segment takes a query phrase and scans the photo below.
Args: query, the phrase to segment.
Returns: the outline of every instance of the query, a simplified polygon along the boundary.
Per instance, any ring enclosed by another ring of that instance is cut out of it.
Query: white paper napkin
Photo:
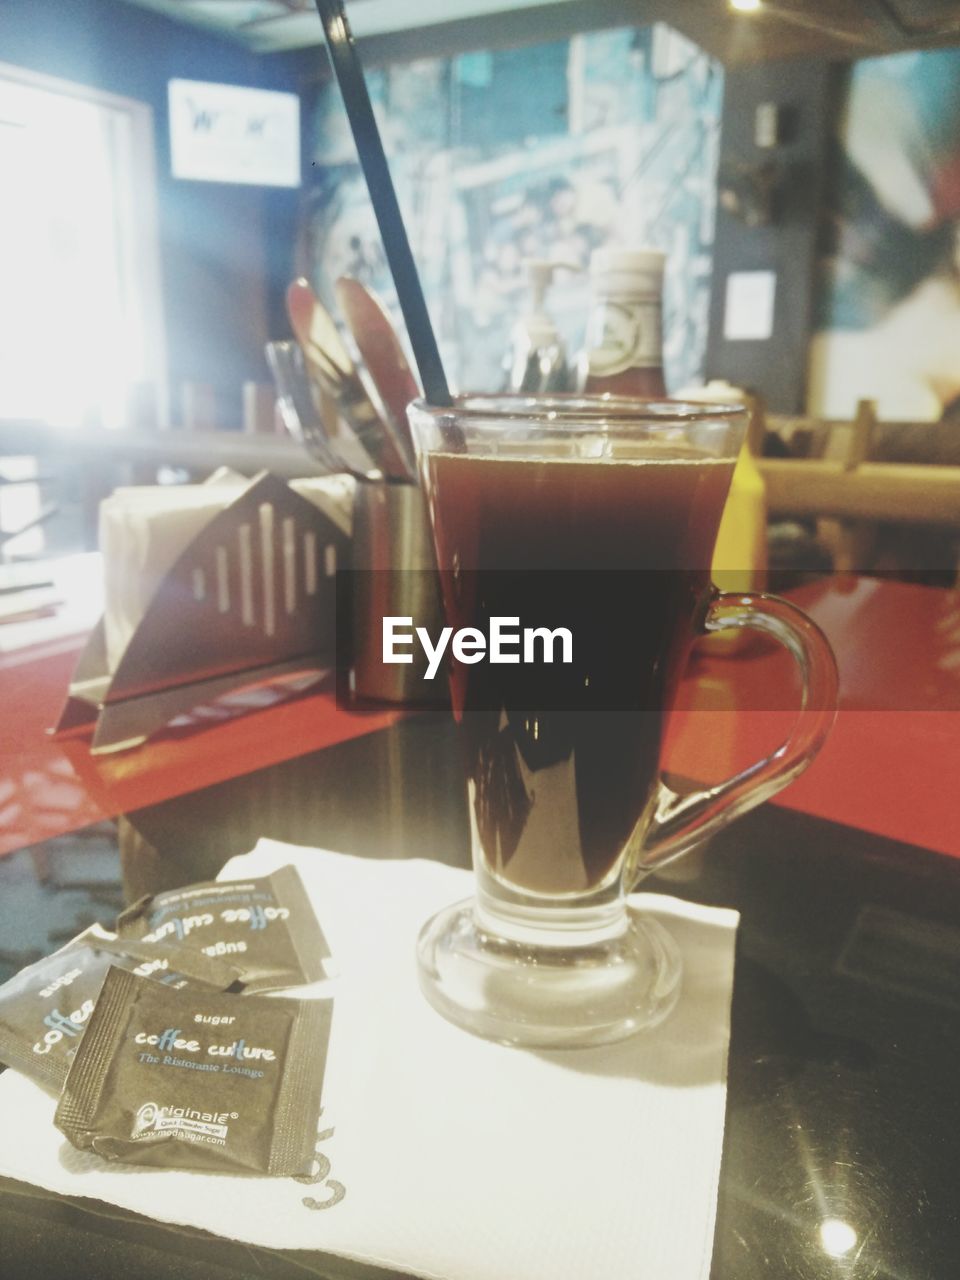
[[[114,672],[126,646],[162,580],[184,550],[210,520],[249,485],[249,480],[224,468],[203,485],[133,486],[119,488],[101,503],[99,514],[99,542],[104,564],[104,626],[108,668]],[[351,531],[354,479],[337,475],[290,480],[290,487],[317,506],[347,534]]]
[[[335,1005],[315,1184],[114,1166],[70,1147],[52,1124],[54,1101],[12,1070],[0,1077],[0,1173],[64,1194],[93,1197],[168,1222],[188,1225],[267,1247],[318,1250],[442,1280],[616,1280],[641,1275],[655,1280],[704,1280],[710,1269],[724,1118],[736,912],[693,906],[654,894],[633,900],[665,922],[679,943],[685,962],[684,990],[674,1015],[658,1030],[606,1048],[531,1053],[487,1043],[447,1024],[421,997],[415,975],[414,938],[427,915],[472,890],[470,874],[424,861],[380,862],[261,841],[254,853],[230,860],[220,878],[260,876],[290,861],[298,866],[337,960],[339,977],[297,994],[334,994]]]

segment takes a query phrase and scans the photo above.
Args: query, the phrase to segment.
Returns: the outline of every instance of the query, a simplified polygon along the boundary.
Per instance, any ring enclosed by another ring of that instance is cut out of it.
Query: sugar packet
[[[86,1033],[73,1062],[54,1118],[57,1126],[74,1146],[112,1160],[156,1167],[303,1176],[312,1170],[333,1001],[222,995],[193,989],[175,991],[116,968],[109,971]]]
[[[137,939],[122,940],[94,925],[57,952],[23,969],[0,988],[0,1063],[14,1067],[54,1094],[59,1094],[109,968],[114,965],[175,988],[193,985],[223,991],[238,986],[238,971],[227,962],[211,958],[181,946],[145,943]]]
[[[173,941],[199,950],[209,957],[226,959],[241,971],[245,991],[265,991],[313,982],[325,977],[324,961],[331,953],[297,870],[290,864],[263,878],[240,881],[211,881],[146,896],[119,915],[116,928],[121,937],[137,937],[150,942]]]

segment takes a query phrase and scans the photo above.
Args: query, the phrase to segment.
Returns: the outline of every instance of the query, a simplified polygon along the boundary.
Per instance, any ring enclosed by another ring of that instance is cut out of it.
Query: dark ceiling
[[[843,59],[891,53],[934,44],[960,43],[960,4],[952,0],[766,0],[758,12],[736,13],[722,0],[674,0],[673,5],[657,6],[661,20],[667,20],[665,9],[673,9],[673,23],[695,38],[728,65],[807,55],[818,55]]]
[[[764,0],[758,12],[736,13],[726,0],[347,0],[347,11],[355,33],[375,56],[401,57],[563,36],[604,26],[664,21],[685,33],[730,66],[807,55],[854,58],[940,44],[960,43],[960,4],[953,0]],[[323,42],[313,0],[125,0],[184,22],[216,31],[261,52],[306,48]]]

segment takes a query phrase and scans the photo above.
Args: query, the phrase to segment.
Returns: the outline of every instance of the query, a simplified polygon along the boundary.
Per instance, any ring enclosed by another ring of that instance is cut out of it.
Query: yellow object
[[[767,566],[767,511],[764,480],[746,442],[742,446],[733,474],[730,489],[718,532],[712,564],[713,579],[719,589],[726,591],[757,591],[765,589]]]
[[[727,500],[719,528],[712,563],[712,578],[717,589],[728,592],[762,592],[766,586],[768,562],[767,549],[767,511],[765,483],[749,445],[749,440],[744,440],[734,470]],[[749,649],[756,638],[756,632],[731,630],[711,635],[701,642],[703,652],[718,656],[738,654]],[[746,403],[747,397],[742,390],[722,381],[711,381],[706,386],[677,393],[678,398],[725,404]]]
[[[765,590],[768,564],[767,549],[767,511],[764,481],[746,440],[739,454],[719,529],[712,564],[712,575],[715,586],[724,592],[756,592]],[[714,656],[735,656],[749,651],[756,641],[758,633],[748,630],[729,630],[708,636],[702,643],[703,651]]]

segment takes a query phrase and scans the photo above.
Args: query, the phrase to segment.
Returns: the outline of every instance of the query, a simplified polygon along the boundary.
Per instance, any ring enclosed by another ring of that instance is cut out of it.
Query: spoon
[[[415,451],[406,412],[408,404],[422,394],[419,385],[408,363],[402,346],[382,300],[357,279],[345,276],[336,280],[335,289],[338,302],[369,375],[378,393],[410,465],[415,466]]]
[[[300,277],[289,285],[286,297],[288,315],[295,335],[303,351],[307,370],[318,386],[334,399],[344,420],[374,464],[388,479],[409,481],[413,479],[412,465],[407,462],[392,427],[377,410],[343,342],[332,318],[316,297],[309,283]]]
[[[347,438],[331,440],[314,402],[310,384],[304,365],[303,351],[295,341],[267,343],[265,349],[266,357],[277,388],[280,416],[287,431],[331,474],[345,471],[363,482],[382,480],[384,475],[380,470],[373,468],[367,455],[361,452],[356,441]]]

